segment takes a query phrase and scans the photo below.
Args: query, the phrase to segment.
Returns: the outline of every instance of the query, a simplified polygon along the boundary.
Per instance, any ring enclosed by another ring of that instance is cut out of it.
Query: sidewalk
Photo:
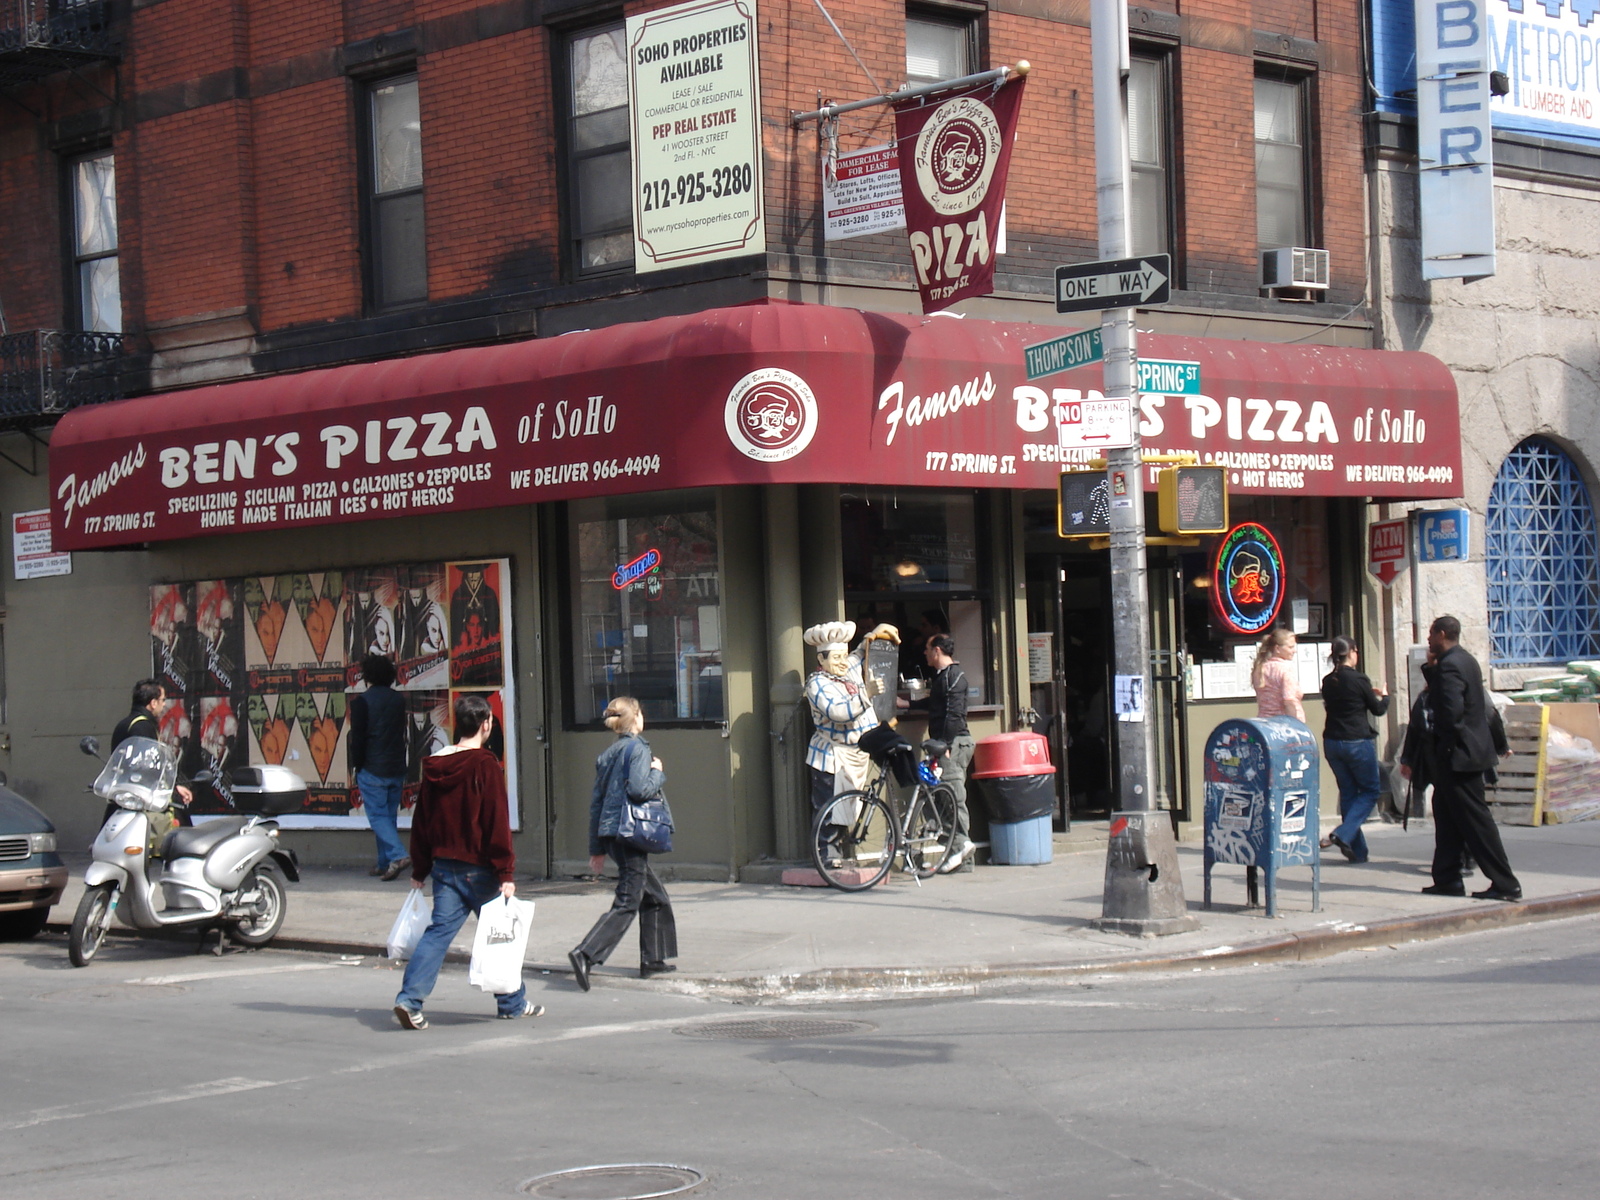
[[[1113,971],[1186,968],[1190,959],[1211,966],[1277,958],[1300,958],[1507,923],[1600,911],[1600,821],[1536,828],[1502,827],[1507,850],[1525,890],[1523,905],[1424,896],[1433,831],[1368,824],[1372,861],[1356,867],[1335,856],[1323,862],[1321,912],[1311,912],[1310,868],[1289,869],[1280,880],[1276,920],[1245,908],[1244,868],[1220,865],[1214,869],[1214,909],[1204,911],[1200,846],[1181,844],[1179,853],[1190,910],[1203,922],[1199,931],[1158,939],[1135,939],[1093,930],[1088,923],[1100,914],[1104,848],[1057,854],[1053,863],[1034,867],[986,866],[923,883],[899,874],[867,893],[747,884],[670,883],[682,948],[676,975],[639,981],[631,933],[608,965],[594,971],[595,987],[624,986],[753,1000],[848,994],[946,992]],[[290,886],[288,916],[275,947],[379,955],[406,891],[405,881],[385,883],[352,869],[306,868],[301,884]],[[610,884],[519,880],[519,894],[538,903],[528,958],[531,968],[569,974],[566,954],[610,903]],[[53,913],[53,925],[69,923],[81,891],[82,855],[71,886]],[[473,927],[469,921],[456,945],[465,961]],[[1467,879],[1469,891],[1488,886],[1480,874]]]

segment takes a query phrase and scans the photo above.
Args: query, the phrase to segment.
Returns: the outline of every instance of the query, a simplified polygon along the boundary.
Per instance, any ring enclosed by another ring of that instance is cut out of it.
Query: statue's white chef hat
[[[855,636],[856,628],[855,622],[846,621],[842,622],[828,622],[812,626],[804,631],[803,640],[809,645],[814,646],[819,654],[829,653],[836,649],[848,649],[849,641]]]

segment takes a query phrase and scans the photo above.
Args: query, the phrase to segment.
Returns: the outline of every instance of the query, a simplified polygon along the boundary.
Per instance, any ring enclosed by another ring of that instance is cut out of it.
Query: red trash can
[[[1056,769],[1050,759],[1047,738],[1035,733],[1024,731],[989,735],[976,741],[971,776],[981,782],[990,815],[990,858],[993,863],[1012,865],[1038,865],[1051,862],[1053,851],[1051,827],[1056,802],[1055,779]]]

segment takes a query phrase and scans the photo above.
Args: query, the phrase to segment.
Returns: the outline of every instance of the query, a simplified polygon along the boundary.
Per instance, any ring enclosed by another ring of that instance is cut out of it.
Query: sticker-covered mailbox
[[[1256,866],[1266,869],[1266,916],[1276,917],[1276,879],[1280,868],[1308,864],[1312,867],[1312,910],[1320,911],[1319,795],[1319,755],[1315,738],[1305,725],[1288,717],[1225,720],[1215,728],[1205,746],[1204,905],[1211,907],[1211,869],[1216,862],[1247,865],[1252,885]]]

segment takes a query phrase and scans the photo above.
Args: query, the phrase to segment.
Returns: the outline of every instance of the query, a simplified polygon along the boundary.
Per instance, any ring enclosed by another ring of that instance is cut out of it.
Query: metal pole
[[[1106,453],[1110,495],[1110,554],[1117,708],[1129,693],[1137,697],[1137,711],[1115,713],[1119,755],[1118,808],[1112,818],[1100,928],[1144,936],[1194,929],[1199,923],[1188,914],[1177,861],[1175,839],[1168,817],[1155,809],[1151,785],[1153,761],[1149,733],[1152,703],[1142,450],[1135,405],[1133,446]],[[1128,256],[1128,152],[1124,86],[1129,68],[1126,0],[1090,0],[1099,246],[1101,259],[1120,259]],[[1108,398],[1136,398],[1134,311],[1130,308],[1103,312],[1104,392]]]
[[[998,84],[1004,82],[1011,74],[1026,75],[1030,68],[1026,60],[1019,60],[1014,66],[1008,65],[981,72],[923,85],[904,87],[894,92],[842,104],[827,105],[816,110],[791,115],[791,124],[797,127],[808,120],[823,120],[869,107],[893,104],[903,100],[963,88],[975,88],[985,84]]]

